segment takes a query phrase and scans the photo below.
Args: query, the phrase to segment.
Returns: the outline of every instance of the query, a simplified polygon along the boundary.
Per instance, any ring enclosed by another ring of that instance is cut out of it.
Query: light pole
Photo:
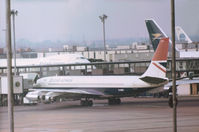
[[[17,73],[16,68],[16,45],[15,32],[15,14],[17,17],[18,11],[13,9],[12,11],[11,9],[12,21],[13,19],[12,25],[13,23],[13,38],[14,52],[14,74],[16,77],[16,71]]]
[[[172,42],[172,79],[173,83],[171,84],[174,86],[172,86],[173,106],[173,132],[177,132],[177,105],[176,90],[176,57],[175,42],[175,0],[171,0],[171,26]]]
[[[10,19],[11,15],[10,5],[10,0],[6,0],[6,5],[5,3],[6,9],[6,37],[7,53],[7,81],[12,83],[8,83],[8,114],[9,128],[9,132],[14,132],[14,122],[13,105],[13,85],[12,81],[13,83],[12,68],[12,58],[11,60],[12,55],[11,38],[11,23]]]
[[[104,47],[104,61],[106,61],[106,48],[105,35],[105,18],[106,20],[108,16],[107,16],[104,14],[101,16],[98,17],[100,18],[102,23],[103,23],[103,33]]]

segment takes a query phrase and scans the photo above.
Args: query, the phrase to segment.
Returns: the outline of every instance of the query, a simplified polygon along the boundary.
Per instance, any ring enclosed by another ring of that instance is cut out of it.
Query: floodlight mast
[[[13,22],[12,25],[13,23],[13,39],[14,53],[14,74],[16,77],[17,72],[16,65],[16,44],[15,31],[15,16],[17,16],[18,12],[17,10],[11,10],[11,14]]]
[[[100,18],[102,23],[103,23],[103,34],[104,48],[104,61],[106,62],[107,61],[106,58],[106,46],[105,33],[105,18],[106,20],[108,16],[104,14],[101,16],[98,17]]]

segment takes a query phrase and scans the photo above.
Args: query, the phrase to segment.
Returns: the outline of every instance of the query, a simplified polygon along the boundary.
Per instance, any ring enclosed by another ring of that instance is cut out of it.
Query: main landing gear
[[[172,87],[170,87],[169,90],[169,98],[168,103],[170,108],[173,108],[173,98]],[[177,107],[178,101],[177,96],[175,100],[176,104],[175,104]]]
[[[173,96],[169,96],[169,98],[168,103],[170,108],[173,108]],[[178,103],[178,101],[177,97],[175,101],[176,101],[176,107]]]
[[[121,102],[120,98],[109,98],[108,100],[108,104],[111,105],[116,105],[121,103]]]
[[[81,100],[80,104],[82,105],[80,106],[92,106],[93,105],[93,101],[91,100],[85,99],[87,100]]]

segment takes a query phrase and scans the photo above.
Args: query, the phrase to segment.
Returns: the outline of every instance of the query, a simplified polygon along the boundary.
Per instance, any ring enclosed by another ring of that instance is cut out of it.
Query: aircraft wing
[[[99,96],[103,96],[104,94],[105,93],[92,89],[35,89],[33,90],[38,90],[42,92],[50,92],[68,94],[75,94],[88,95]]]
[[[186,78],[187,79],[176,80],[176,85],[180,85],[187,84],[199,83],[199,78],[190,79]],[[172,82],[172,81],[168,83],[164,86],[164,89],[168,89],[173,85]]]

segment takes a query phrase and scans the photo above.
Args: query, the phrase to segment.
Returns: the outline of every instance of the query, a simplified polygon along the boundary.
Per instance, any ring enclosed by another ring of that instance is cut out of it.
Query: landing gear
[[[173,96],[169,96],[169,98],[168,103],[170,108],[173,108]],[[178,103],[178,99],[176,97],[176,107]]]
[[[92,106],[93,105],[93,101],[91,100],[86,100],[88,99],[84,100],[81,100],[80,104],[83,106]]]
[[[109,98],[108,100],[108,104],[111,105],[116,105],[121,103],[121,102],[120,98]]]
[[[173,98],[172,87],[170,87],[168,91],[169,93],[169,95],[168,100],[169,98],[168,103],[170,108],[173,108]],[[177,106],[178,102],[178,100],[176,96],[175,102],[176,102],[175,106]]]

